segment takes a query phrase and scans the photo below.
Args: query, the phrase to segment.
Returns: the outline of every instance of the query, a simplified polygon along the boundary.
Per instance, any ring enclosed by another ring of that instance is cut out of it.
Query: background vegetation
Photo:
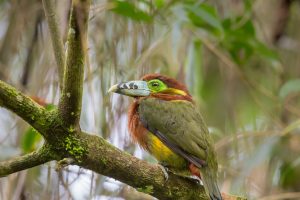
[[[208,0],[204,1],[188,0],[183,1],[169,0],[106,1],[96,0],[92,4],[89,21],[88,48],[88,60],[86,64],[82,115],[80,124],[83,129],[100,135],[119,148],[150,162],[156,162],[153,158],[131,142],[126,126],[127,120],[126,112],[131,100],[117,95],[108,96],[106,92],[110,85],[121,81],[137,79],[144,74],[157,72],[174,77],[186,83],[199,105],[214,138],[219,161],[219,184],[223,192],[246,196],[250,199],[285,199],[300,198],[300,137],[299,133],[300,119],[300,28],[300,6],[299,1],[283,0]],[[40,97],[50,104],[57,104],[59,88],[56,64],[51,46],[50,34],[45,18],[41,1],[33,0],[2,0],[0,6],[0,78],[20,89],[28,95]],[[92,172],[71,166],[61,170],[55,171],[55,162],[18,173],[0,179],[0,199],[142,199],[151,198],[145,196],[141,197],[130,188],[119,182]],[[34,150],[42,144],[41,138],[22,120],[6,110],[0,108],[0,159],[2,160]],[[56,10],[64,40],[66,40],[70,0],[56,1]]]

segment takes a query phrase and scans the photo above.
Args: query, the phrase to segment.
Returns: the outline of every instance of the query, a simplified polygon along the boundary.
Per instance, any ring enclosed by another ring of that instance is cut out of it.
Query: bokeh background
[[[105,138],[116,146],[142,159],[155,163],[155,159],[131,142],[127,128],[127,109],[132,100],[118,95],[108,95],[106,91],[113,84],[123,81],[137,79],[147,73],[159,73],[173,77],[187,84],[189,89],[203,114],[214,140],[219,162],[219,185],[223,192],[245,196],[251,199],[300,199],[300,39],[300,0],[152,0],[113,1],[93,0],[89,19],[88,54],[85,70],[83,105],[81,122],[82,129]],[[6,81],[28,95],[41,98],[50,110],[58,101],[59,96],[58,77],[49,31],[43,10],[42,0],[0,0],[0,79]],[[0,179],[0,199],[154,199],[149,196],[143,195],[117,181],[77,167],[70,166],[62,170],[57,170],[54,162],[9,176]],[[0,161],[32,151],[41,145],[43,139],[21,119],[7,110],[0,108]],[[55,5],[63,40],[66,41],[70,0],[56,0]]]

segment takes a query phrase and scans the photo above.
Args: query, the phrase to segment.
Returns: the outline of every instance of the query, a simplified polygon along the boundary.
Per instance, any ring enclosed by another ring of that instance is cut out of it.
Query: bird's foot
[[[199,177],[192,175],[193,176],[188,175],[184,175],[176,173],[173,173],[176,175],[181,178],[185,179],[194,183],[195,184],[201,184],[201,179],[199,179]]]
[[[187,180],[192,182],[196,184],[201,184],[201,179],[198,177],[194,175],[192,175],[189,173],[179,171],[175,171],[169,170],[169,173],[171,173],[179,177]]]
[[[195,176],[186,177],[188,178],[188,179],[196,184],[202,185],[200,184],[202,183],[200,178]]]
[[[65,158],[57,162],[56,167],[56,171],[59,171],[69,165],[73,163],[74,163],[74,159],[72,158]]]
[[[159,164],[158,166],[159,166],[162,171],[164,175],[165,181],[168,181],[169,178],[168,171],[169,173],[169,169],[168,168],[164,166]]]

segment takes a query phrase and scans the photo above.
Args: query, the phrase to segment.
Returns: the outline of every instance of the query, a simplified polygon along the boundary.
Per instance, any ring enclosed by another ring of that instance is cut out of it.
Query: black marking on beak
[[[129,85],[130,89],[133,89],[134,87],[134,83],[132,81]]]

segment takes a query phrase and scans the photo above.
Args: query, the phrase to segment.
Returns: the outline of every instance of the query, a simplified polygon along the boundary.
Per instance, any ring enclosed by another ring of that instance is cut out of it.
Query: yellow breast
[[[154,135],[152,133],[148,133],[148,142],[149,152],[162,164],[166,165],[170,167],[177,168],[185,168],[187,163],[185,159],[172,151],[165,145]]]

